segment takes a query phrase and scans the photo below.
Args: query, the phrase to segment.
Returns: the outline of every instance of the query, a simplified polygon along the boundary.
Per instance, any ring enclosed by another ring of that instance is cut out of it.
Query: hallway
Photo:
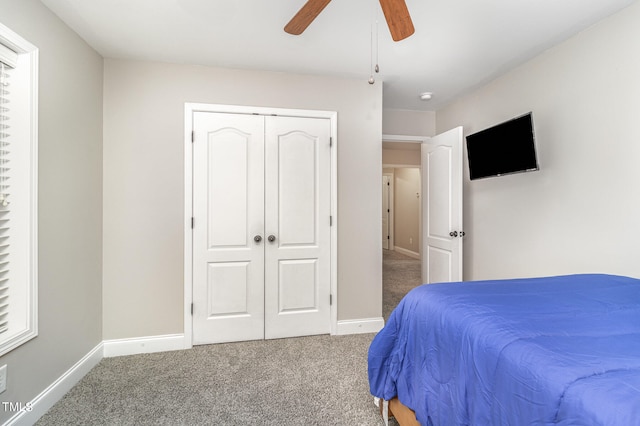
[[[383,250],[383,316],[386,323],[391,312],[398,304],[403,297],[413,288],[422,284],[421,277],[421,261],[391,250]]]

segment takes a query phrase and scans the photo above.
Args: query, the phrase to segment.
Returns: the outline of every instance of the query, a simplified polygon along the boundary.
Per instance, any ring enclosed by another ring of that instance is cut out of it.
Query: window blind
[[[38,335],[37,246],[37,209],[38,86],[38,48],[5,26],[0,21],[0,63],[0,95],[0,357],[32,339]]]
[[[9,305],[10,301],[9,292],[9,265],[10,243],[9,239],[10,225],[9,194],[9,190],[10,184],[8,175],[10,166],[9,157],[8,159],[10,138],[9,127],[9,97],[10,93],[9,86],[10,69],[8,65],[0,61],[0,334],[4,333],[8,330],[9,322]]]

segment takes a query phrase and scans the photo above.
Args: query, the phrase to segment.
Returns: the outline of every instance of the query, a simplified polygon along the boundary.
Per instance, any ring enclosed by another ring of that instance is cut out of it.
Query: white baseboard
[[[395,246],[394,249],[397,252],[408,256],[419,260],[420,258],[420,253],[416,252],[397,246]]]
[[[169,335],[151,336],[145,337],[108,340],[103,341],[104,347],[104,357],[110,357],[148,353],[187,349],[188,348],[185,344],[185,338],[183,334],[173,334]]]
[[[5,422],[3,426],[31,426],[50,409],[57,402],[94,367],[98,364],[103,357],[103,343],[100,343],[66,372],[43,391],[30,402],[25,404],[24,409]]]
[[[365,333],[376,333],[382,329],[384,325],[384,320],[381,316],[380,318],[370,318],[354,320],[343,320],[337,322],[336,335],[358,334]]]

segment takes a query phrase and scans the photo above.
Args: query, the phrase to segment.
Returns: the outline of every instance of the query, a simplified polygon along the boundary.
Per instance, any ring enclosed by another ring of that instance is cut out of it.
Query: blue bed
[[[387,324],[375,337],[369,349],[368,364],[370,391],[374,396],[387,400],[397,397],[401,403],[413,410],[420,424],[439,426],[462,425],[640,425],[640,280],[627,277],[597,274],[586,274],[541,278],[433,284],[417,287],[406,296],[392,313]]]

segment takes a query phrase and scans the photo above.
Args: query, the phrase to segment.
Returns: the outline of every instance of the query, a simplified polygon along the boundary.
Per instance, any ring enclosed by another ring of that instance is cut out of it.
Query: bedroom
[[[104,341],[152,336],[172,336],[183,332],[182,288],[182,145],[168,142],[167,133],[182,135],[183,102],[192,101],[290,107],[289,101],[301,92],[307,96],[294,107],[338,110],[341,118],[341,167],[358,169],[339,185],[340,266],[338,281],[354,283],[340,288],[338,320],[360,320],[380,317],[379,177],[381,173],[380,134],[399,132],[383,119],[381,85],[363,85],[347,79],[299,76],[102,58],[38,1],[0,1],[0,21],[40,47],[40,92],[39,239],[40,336],[1,358],[9,369],[8,389],[1,397],[17,401],[30,401]],[[639,277],[635,251],[640,230],[636,220],[640,197],[631,187],[638,176],[637,114],[640,109],[640,59],[632,53],[638,50],[640,9],[636,3],[432,114],[424,113],[438,132],[460,125],[469,133],[532,109],[536,114],[541,172],[473,183],[465,185],[465,278],[547,275],[595,270]],[[285,100],[275,89],[292,86]],[[150,150],[149,141],[163,149]],[[339,95],[339,105],[328,101]],[[3,412],[1,422],[11,416]],[[170,97],[172,106],[162,103]]]

